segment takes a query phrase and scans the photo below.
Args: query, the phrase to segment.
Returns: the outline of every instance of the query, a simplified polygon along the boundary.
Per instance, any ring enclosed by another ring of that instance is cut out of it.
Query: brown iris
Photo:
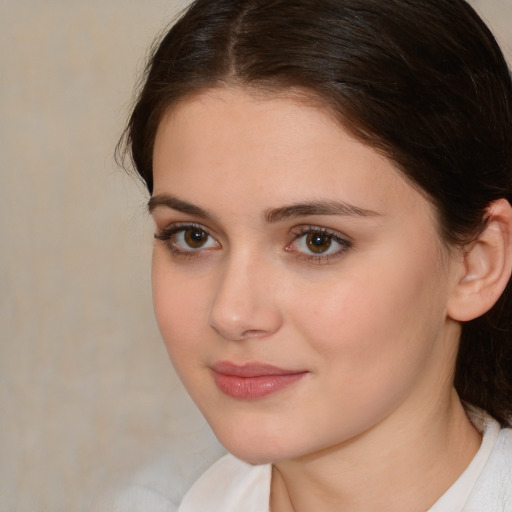
[[[332,242],[332,238],[330,235],[321,233],[310,233],[306,238],[306,243],[308,248],[313,252],[318,254],[326,252],[331,246]]]
[[[206,242],[208,238],[208,234],[200,229],[193,228],[185,229],[184,235],[184,239],[187,245],[192,248],[199,248],[203,246]]]

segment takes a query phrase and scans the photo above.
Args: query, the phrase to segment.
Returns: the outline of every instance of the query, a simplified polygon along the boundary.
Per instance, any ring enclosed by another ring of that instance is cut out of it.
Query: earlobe
[[[509,202],[503,198],[491,203],[487,210],[487,223],[481,234],[465,250],[461,264],[461,270],[458,281],[455,285],[448,304],[448,316],[457,321],[470,321],[484,314],[491,309],[503,292],[510,279],[512,270],[512,208]]]

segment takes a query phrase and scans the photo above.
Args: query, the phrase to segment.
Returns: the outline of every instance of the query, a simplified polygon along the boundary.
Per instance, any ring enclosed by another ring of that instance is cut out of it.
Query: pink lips
[[[221,392],[233,398],[248,400],[262,398],[289,386],[304,377],[308,372],[304,371],[287,370],[264,364],[248,364],[241,366],[228,362],[224,362],[215,363],[212,367],[214,379]]]

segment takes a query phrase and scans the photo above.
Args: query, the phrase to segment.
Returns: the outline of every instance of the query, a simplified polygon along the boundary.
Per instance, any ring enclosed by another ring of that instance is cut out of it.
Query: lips
[[[215,382],[220,391],[233,398],[244,400],[251,400],[263,398],[290,386],[304,377],[309,372],[301,370],[288,370],[269,365],[256,363],[254,364],[237,365],[230,362],[221,361],[215,364],[211,367]]]

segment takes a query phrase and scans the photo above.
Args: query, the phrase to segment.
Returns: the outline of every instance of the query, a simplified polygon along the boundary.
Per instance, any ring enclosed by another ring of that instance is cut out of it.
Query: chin
[[[274,463],[304,455],[304,446],[297,446],[290,437],[289,435],[281,436],[260,431],[251,433],[241,428],[235,432],[231,429],[220,431],[213,428],[214,433],[219,441],[226,449],[230,453],[241,460],[253,465],[258,465]]]
[[[254,465],[258,465],[271,463],[281,459],[283,451],[279,441],[272,436],[266,435],[260,430],[258,433],[250,432],[242,425],[238,422],[237,427],[219,428],[213,424],[210,425],[214,433],[218,440],[228,452],[241,460]]]
[[[275,463],[283,460],[283,454],[267,447],[258,450],[257,447],[251,446],[241,446],[230,444],[224,444],[224,446],[232,455],[245,462],[252,465],[261,465]]]

